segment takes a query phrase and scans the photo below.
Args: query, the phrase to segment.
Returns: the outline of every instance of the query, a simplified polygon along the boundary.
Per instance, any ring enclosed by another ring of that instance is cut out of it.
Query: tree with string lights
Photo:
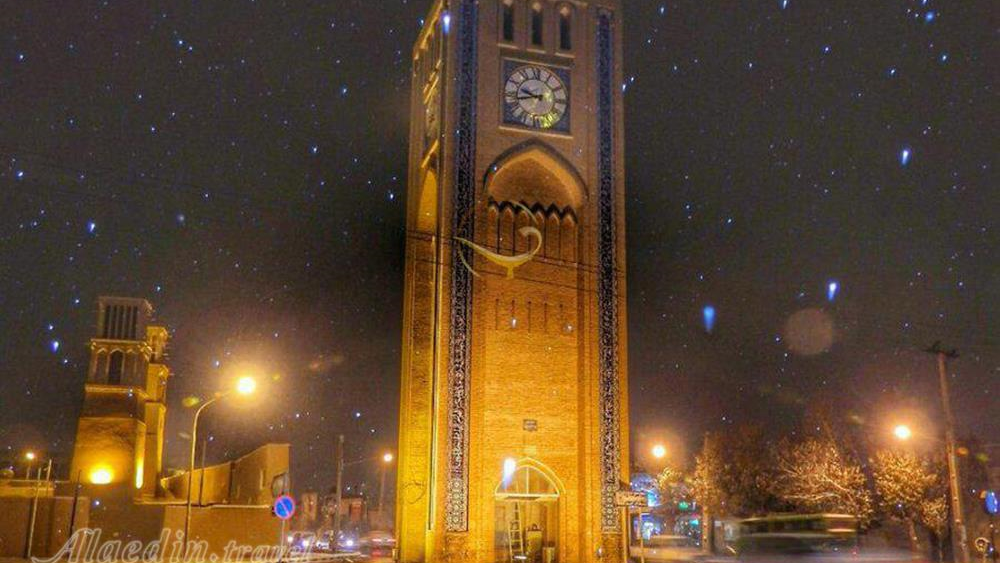
[[[872,495],[868,489],[865,475],[860,465],[838,446],[837,442],[828,437],[811,438],[799,443],[783,442],[777,453],[777,470],[776,492],[782,500],[800,510],[811,512],[830,512],[854,515],[862,527],[867,527],[874,514]]]

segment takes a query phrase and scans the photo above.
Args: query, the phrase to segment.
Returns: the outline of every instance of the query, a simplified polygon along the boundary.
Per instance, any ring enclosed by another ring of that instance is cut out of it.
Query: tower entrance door
[[[534,466],[524,465],[505,475],[496,491],[495,500],[495,563],[558,563],[560,493],[556,485],[546,474]]]

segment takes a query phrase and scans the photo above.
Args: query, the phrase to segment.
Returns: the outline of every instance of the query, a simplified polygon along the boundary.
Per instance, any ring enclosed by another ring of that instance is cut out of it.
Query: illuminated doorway
[[[530,465],[522,465],[501,481],[495,493],[495,563],[558,563],[559,514],[560,495],[558,487],[541,469]]]

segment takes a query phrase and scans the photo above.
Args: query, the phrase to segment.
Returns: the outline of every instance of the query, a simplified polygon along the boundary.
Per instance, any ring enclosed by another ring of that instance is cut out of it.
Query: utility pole
[[[71,511],[68,536],[72,537],[75,530],[75,524],[81,487],[81,481],[82,471],[78,470],[75,481],[74,489],[74,493]]]
[[[203,497],[203,493],[205,481],[206,457],[208,438],[202,440],[201,463],[201,469],[199,485],[199,489],[198,506],[204,506]]]
[[[32,549],[33,545],[35,528],[37,517],[39,498],[39,490],[42,478],[42,468],[40,465],[37,470],[37,476],[35,482],[34,495],[31,507],[31,512],[29,529],[26,548],[27,553],[26,558],[30,560],[32,557]],[[50,483],[52,466],[52,460],[50,457],[45,470],[45,481],[47,489]]]
[[[946,454],[949,476],[949,494],[951,503],[952,521],[951,532],[954,556],[957,563],[969,563],[968,543],[961,498],[962,491],[960,481],[956,450],[955,425],[948,384],[947,361],[958,357],[957,350],[943,350],[940,346],[940,342],[935,342],[932,346],[924,351],[936,355],[939,379],[940,391],[945,421]]]
[[[341,509],[343,478],[344,462],[344,435],[340,433],[337,438],[335,454],[336,484],[334,498],[334,513],[333,517],[334,539],[334,544],[333,549],[336,551],[340,536],[341,526]]]

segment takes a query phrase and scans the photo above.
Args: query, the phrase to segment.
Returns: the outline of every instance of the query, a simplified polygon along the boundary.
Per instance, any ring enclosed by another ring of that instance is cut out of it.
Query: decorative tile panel
[[[463,532],[468,530],[469,384],[471,365],[472,280],[468,269],[460,266],[459,252],[470,252],[465,245],[452,244],[452,265],[448,387],[448,439],[447,482],[445,506],[445,531],[450,532]],[[458,114],[455,135],[453,236],[473,240],[474,229],[477,77],[477,0],[460,0],[458,4],[457,73]],[[441,17],[447,33],[451,20],[451,15],[446,13]],[[471,263],[472,257],[468,254],[464,257]]]
[[[618,511],[615,505],[615,493],[619,490],[620,468],[620,439],[618,333],[618,295],[616,222],[614,108],[614,71],[613,12],[601,8],[597,15],[596,53],[598,140],[598,306],[601,478],[601,515],[602,529],[606,532],[618,532],[620,528]]]

